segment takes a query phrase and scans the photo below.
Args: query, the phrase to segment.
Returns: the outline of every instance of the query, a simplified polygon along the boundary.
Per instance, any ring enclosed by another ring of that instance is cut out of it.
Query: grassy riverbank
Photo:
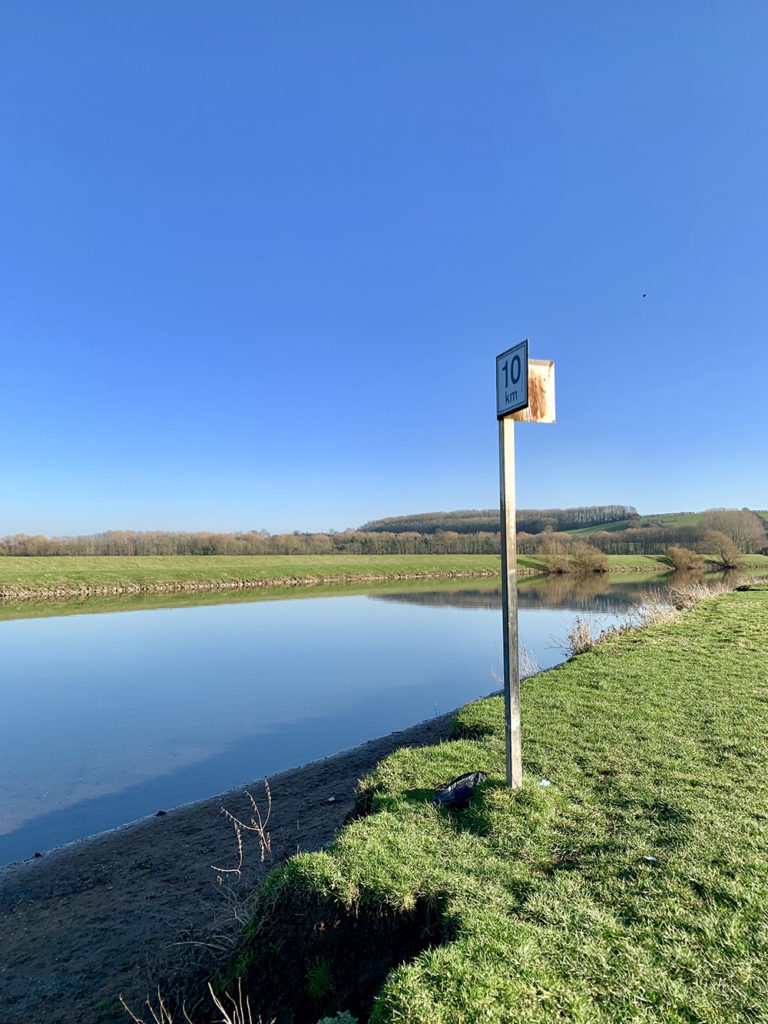
[[[500,575],[500,558],[496,555],[350,555],[212,556],[99,556],[0,557],[0,599],[101,596],[210,590],[225,590],[407,579]],[[669,566],[661,556],[609,555],[610,572],[669,572]],[[518,567],[522,575],[546,572],[546,557],[531,555],[518,555]],[[768,572],[768,556],[746,555],[748,570]]]
[[[371,1020],[417,1024],[575,1021],[593,1024],[734,1024],[768,1019],[767,920],[768,772],[768,588],[727,594],[681,614],[677,620],[611,638],[566,664],[523,683],[524,789],[511,797],[504,784],[503,709],[500,697],[468,704],[458,715],[455,741],[422,750],[402,749],[385,760],[361,785],[361,817],[346,827],[328,852],[296,857],[271,877],[230,979],[243,974],[254,1005],[268,1018],[312,1020],[344,1008],[364,1017],[367,999],[377,998]],[[439,810],[430,799],[451,777],[476,768],[488,772],[488,779],[465,812]],[[388,954],[400,950],[400,967]]]
[[[45,592],[63,595],[89,593],[97,594],[246,586],[276,586],[398,578],[492,574],[499,573],[499,557],[494,555],[314,556],[210,556],[85,557],[0,557],[0,596]],[[524,567],[537,569],[543,560],[531,557],[525,559]]]

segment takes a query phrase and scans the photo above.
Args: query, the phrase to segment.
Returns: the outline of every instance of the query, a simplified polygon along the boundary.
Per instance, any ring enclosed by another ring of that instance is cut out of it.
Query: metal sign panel
[[[516,422],[555,423],[555,378],[554,361],[530,359],[528,363],[528,406],[514,413],[512,417]]]
[[[496,358],[497,419],[527,407],[529,402],[528,389],[528,341],[526,340],[503,353]]]

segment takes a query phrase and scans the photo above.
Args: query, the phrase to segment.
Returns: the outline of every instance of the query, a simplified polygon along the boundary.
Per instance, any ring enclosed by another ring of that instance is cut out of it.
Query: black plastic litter
[[[463,774],[454,779],[443,789],[437,792],[433,802],[439,805],[456,808],[462,808],[467,806],[477,785],[487,778],[487,773],[480,771],[474,771]]]

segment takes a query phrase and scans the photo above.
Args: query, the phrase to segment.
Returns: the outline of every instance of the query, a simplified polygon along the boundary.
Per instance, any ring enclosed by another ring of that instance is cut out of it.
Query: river
[[[384,585],[360,592],[342,588],[314,597],[312,590],[268,595],[164,600],[170,608],[141,600],[0,607],[0,865],[181,804],[206,797],[350,747],[452,709],[497,689],[502,672],[501,597],[498,580]],[[564,660],[565,637],[576,615],[590,615],[609,626],[663,584],[592,577],[578,579],[522,580],[519,589],[520,639],[541,670]]]

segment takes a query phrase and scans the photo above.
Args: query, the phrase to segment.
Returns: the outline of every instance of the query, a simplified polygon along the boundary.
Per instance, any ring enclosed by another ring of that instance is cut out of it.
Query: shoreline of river
[[[247,824],[254,815],[246,791],[252,793],[263,816],[268,808],[262,780],[63,846],[39,856],[0,867],[0,1018],[6,1024],[110,1024],[127,1019],[117,999],[121,994],[136,1011],[157,988],[189,994],[212,971],[241,930],[237,918],[248,890],[259,884],[268,872],[296,853],[321,849],[329,844],[354,809],[356,784],[384,757],[403,746],[425,746],[447,741],[455,710],[331,756],[270,776],[271,816],[266,827],[271,839],[271,854],[262,861],[260,847],[251,833],[244,834],[244,860],[240,876],[219,870],[238,866],[238,846],[234,828],[222,812],[223,807]]]
[[[94,597],[129,596],[144,594],[163,594],[256,589],[280,589],[338,584],[347,585],[388,582],[430,580],[500,578],[502,572],[494,570],[377,574],[350,574],[301,577],[249,578],[232,580],[180,581],[152,584],[119,584],[96,586],[86,585],[75,587],[6,587],[0,591],[0,602],[22,602],[28,600]],[[613,567],[606,575],[623,575],[629,573],[652,573],[665,574],[671,571],[668,566],[644,566]],[[520,568],[517,572],[517,578],[538,576],[545,578],[560,573],[549,573],[540,569]]]
[[[334,584],[351,584],[446,579],[494,578],[500,576],[500,571],[464,571],[380,574],[347,574],[335,576],[248,578],[232,580],[180,581],[152,584],[124,584],[52,588],[8,587],[0,590],[0,600],[17,601],[29,599],[104,596],[126,596],[142,594],[185,593],[226,590],[277,589]],[[522,569],[517,575],[542,575],[538,570]]]

